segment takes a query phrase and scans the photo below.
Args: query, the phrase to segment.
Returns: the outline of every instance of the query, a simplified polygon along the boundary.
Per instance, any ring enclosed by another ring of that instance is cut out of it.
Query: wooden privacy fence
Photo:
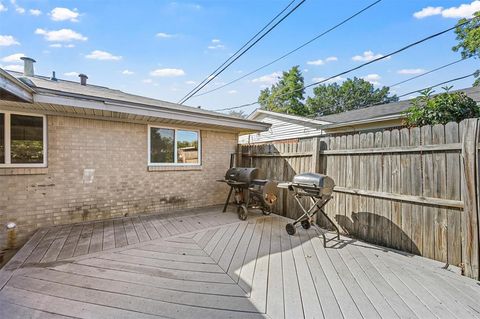
[[[478,166],[479,162],[478,151],[479,119],[469,119],[460,123],[388,130],[303,139],[296,142],[239,146],[239,165],[260,167],[265,178],[288,182],[296,174],[304,172],[319,172],[331,176],[336,182],[334,199],[327,205],[326,210],[329,216],[345,234],[377,244],[401,250],[463,267],[467,276],[479,279],[479,202],[480,198]],[[286,190],[282,190],[273,210],[279,214],[294,218],[300,214],[300,210]],[[318,223],[328,226],[320,217]]]

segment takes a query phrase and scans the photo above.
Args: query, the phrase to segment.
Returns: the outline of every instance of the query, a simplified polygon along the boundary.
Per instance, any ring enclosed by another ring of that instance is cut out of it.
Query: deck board
[[[317,229],[304,230],[299,228],[296,236],[288,236],[285,231],[286,218],[252,213],[246,221],[239,221],[234,213],[223,213],[215,210],[203,213],[140,216],[54,227],[38,231],[0,273],[0,318],[163,318],[362,318],[480,318],[480,284],[443,268],[440,263],[344,237],[339,240],[329,233],[326,249]]]

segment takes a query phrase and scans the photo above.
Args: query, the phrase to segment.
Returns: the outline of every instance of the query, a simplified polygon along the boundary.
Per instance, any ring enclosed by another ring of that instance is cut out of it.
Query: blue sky
[[[90,83],[118,89],[128,92],[176,102],[234,52],[284,7],[290,0],[276,1],[153,1],[44,1],[0,0],[0,65],[8,70],[20,68],[19,54],[24,54],[36,59],[35,69],[37,74],[48,75],[55,69],[58,78],[78,81],[78,73],[88,74]],[[255,101],[261,89],[271,84],[281,72],[299,64],[307,84],[343,71],[380,54],[384,54],[455,24],[459,17],[468,16],[475,10],[480,10],[480,1],[384,0],[365,13],[285,59],[232,85],[207,95],[190,99],[186,104],[211,109],[229,107]],[[266,63],[307,41],[372,2],[374,0],[341,0],[331,1],[307,0],[302,6],[208,86],[203,92],[229,81]],[[406,51],[387,60],[375,63],[343,77],[365,77],[378,85],[388,85],[458,59],[460,55],[450,50],[455,43],[455,34],[451,32]],[[443,70],[394,88],[394,93],[401,94],[473,72],[479,65],[478,60],[470,59]],[[469,87],[474,80],[470,79],[454,82],[455,88]],[[256,107],[252,106],[242,109],[248,113]]]

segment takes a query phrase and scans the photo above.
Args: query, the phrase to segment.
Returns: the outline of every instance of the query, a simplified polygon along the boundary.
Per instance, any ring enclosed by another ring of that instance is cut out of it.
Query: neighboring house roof
[[[270,130],[255,134],[244,135],[239,138],[239,143],[261,143],[284,140],[288,140],[320,135],[323,133],[320,129],[321,126],[328,123],[328,122],[318,120],[304,117],[269,111],[258,109],[247,118],[271,124]]]
[[[254,120],[258,118],[263,114],[264,114],[279,118],[287,119],[294,122],[301,123],[305,123],[316,124],[320,125],[330,123],[327,121],[325,121],[317,119],[313,119],[305,117],[276,112],[259,109],[257,109],[247,117],[249,118],[247,119]]]
[[[187,125],[192,123],[223,128],[234,128],[239,132],[254,132],[267,130],[270,126],[269,124],[257,122],[202,109],[173,103],[137,95],[126,93],[122,91],[96,85],[81,85],[80,83],[59,79],[55,81],[43,76],[28,77],[18,72],[0,70],[0,99],[1,105],[6,106],[4,100],[13,101],[4,97],[14,94],[18,97],[17,102],[9,102],[9,105],[16,105],[20,107],[20,103],[31,102],[25,94],[29,93],[33,98],[33,104],[23,107],[28,108],[34,108],[39,105],[43,105],[40,109],[52,112],[59,111],[79,114],[78,108],[94,110],[93,112],[85,110],[85,114],[108,116],[120,118],[150,121],[156,119],[168,119],[168,122],[183,124]],[[13,88],[19,92],[19,88],[23,89],[23,98],[13,92]],[[64,108],[55,108],[54,104],[64,106]],[[130,114],[127,116],[119,116],[119,113]]]
[[[339,113],[325,116],[317,117],[317,120],[325,121],[333,123],[324,126],[321,128],[330,128],[343,126],[360,123],[374,122],[383,120],[399,118],[403,117],[402,113],[411,106],[412,100],[404,100],[401,101],[378,105],[356,110]],[[452,92],[460,91],[466,93],[469,97],[478,102],[480,102],[480,86],[453,91]]]

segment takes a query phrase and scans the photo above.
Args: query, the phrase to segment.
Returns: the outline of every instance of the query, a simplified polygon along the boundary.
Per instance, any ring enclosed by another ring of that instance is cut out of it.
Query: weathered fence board
[[[460,123],[388,130],[309,138],[291,142],[260,145],[244,145],[239,148],[240,164],[244,166],[256,166],[265,172],[264,177],[282,181],[290,181],[296,174],[313,171],[330,175],[336,182],[334,198],[326,207],[326,212],[343,233],[375,243],[456,265],[465,264],[465,274],[474,278],[479,278],[479,210],[480,193],[479,189],[478,118]],[[281,190],[274,208],[277,213],[295,219],[301,212],[287,190]],[[323,226],[330,227],[325,219],[320,216],[317,222]]]

